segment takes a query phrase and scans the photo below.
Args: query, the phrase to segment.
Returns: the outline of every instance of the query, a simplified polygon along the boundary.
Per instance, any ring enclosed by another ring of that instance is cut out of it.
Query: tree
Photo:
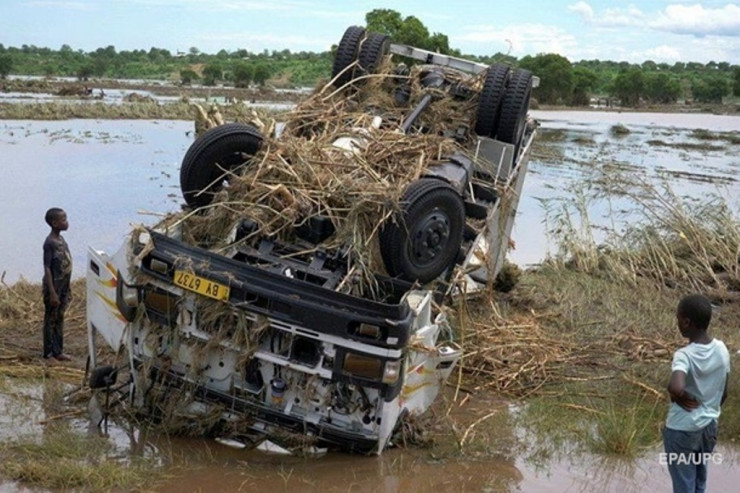
[[[598,81],[598,77],[595,71],[592,70],[585,67],[575,67],[573,70],[573,87],[571,100],[570,104],[578,106],[587,106],[590,102],[590,96]]]
[[[238,62],[233,66],[234,83],[236,87],[248,87],[250,82],[254,79],[254,70],[252,64],[247,63],[243,62]]]
[[[396,35],[394,39],[400,43],[426,49],[429,43],[430,33],[424,24],[417,18],[413,16],[408,16],[403,20],[400,31]]]
[[[180,70],[180,81],[182,85],[190,85],[191,83],[199,78],[198,74],[190,68]]]
[[[734,69],[733,76],[733,95],[737,97],[740,97],[740,66],[736,66]]]
[[[168,50],[152,47],[149,51],[147,55],[150,61],[154,63],[163,63],[171,58],[171,54]]]
[[[406,44],[429,50],[444,53],[450,53],[448,37],[441,33],[430,34],[428,29],[416,16],[408,16],[403,19],[399,12],[389,9],[376,9],[367,13],[365,17],[368,31],[389,35],[396,43]]]
[[[259,85],[263,86],[270,76],[270,70],[266,63],[259,63],[254,66],[253,77],[254,82]]]
[[[95,56],[92,63],[93,75],[100,77],[104,76],[108,68],[109,64],[108,59],[102,56]]]
[[[429,37],[428,44],[428,50],[448,54],[450,53],[450,49],[448,36],[441,33],[434,33]]]
[[[365,17],[367,29],[371,31],[387,35],[395,39],[401,30],[403,23],[401,15],[399,12],[389,9],[376,9],[367,13]]]
[[[647,60],[643,62],[641,66],[644,71],[654,71],[657,69],[657,65],[654,61],[650,60]]]
[[[666,73],[661,72],[644,74],[644,91],[645,95],[651,102],[664,104],[675,103],[681,95],[681,86],[679,81],[674,77]]]
[[[691,91],[695,101],[705,103],[722,103],[723,97],[729,93],[730,86],[728,81],[725,77],[719,76],[711,76],[696,80],[692,84]]]
[[[638,106],[639,102],[643,95],[644,87],[643,72],[638,68],[632,68],[620,71],[614,80],[610,91],[612,95],[618,98],[623,106]]]
[[[5,79],[10,73],[13,67],[13,60],[9,54],[2,54],[0,57],[0,79]]]
[[[87,81],[94,73],[94,66],[88,62],[78,68],[76,76],[77,75],[78,80],[83,81]]]
[[[210,63],[205,66],[203,70],[203,74],[204,84],[210,86],[215,85],[217,81],[222,79],[223,73],[221,65],[218,63]]]
[[[672,68],[671,69],[673,72],[680,73],[684,72],[686,69],[686,64],[682,62],[675,62]]]
[[[573,68],[568,59],[558,54],[551,53],[549,54],[539,54],[534,57],[530,56],[526,56],[520,60],[519,67],[532,71],[534,75],[539,76],[541,81],[539,87],[535,89],[534,93],[539,103],[554,104],[566,104],[571,101],[573,88]]]

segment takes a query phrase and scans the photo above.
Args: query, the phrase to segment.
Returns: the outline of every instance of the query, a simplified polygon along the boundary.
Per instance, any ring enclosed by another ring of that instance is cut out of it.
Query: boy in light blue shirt
[[[730,366],[729,352],[723,342],[708,335],[707,330],[711,320],[712,308],[708,299],[700,295],[688,295],[679,302],[676,314],[678,327],[682,336],[689,339],[689,344],[675,351],[671,367],[672,373],[668,388],[671,400],[663,436],[665,455],[673,485],[673,493],[702,493],[706,491],[707,463],[714,461],[713,450],[717,440],[717,420],[720,415],[720,407],[727,397],[727,383]]]

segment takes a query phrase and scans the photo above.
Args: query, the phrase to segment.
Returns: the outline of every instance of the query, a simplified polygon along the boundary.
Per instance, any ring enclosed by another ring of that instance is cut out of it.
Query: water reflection
[[[526,450],[511,448],[506,437],[516,436],[525,448],[531,445],[531,437],[511,421],[486,422],[494,436],[485,442],[489,450],[479,453],[459,453],[437,454],[434,449],[389,449],[380,457],[333,453],[317,458],[266,455],[260,452],[234,449],[211,440],[176,438],[145,431],[130,422],[114,419],[109,422],[108,434],[85,443],[100,453],[100,459],[125,463],[143,458],[153,467],[147,490],[165,492],[196,491],[220,491],[393,492],[461,491],[589,493],[593,491],[628,493],[647,491],[658,493],[670,491],[670,480],[665,466],[659,462],[660,445],[656,444],[634,459],[629,459],[578,452],[568,444],[563,445],[544,460],[534,461],[526,457]],[[48,440],[57,444],[60,430],[67,429],[84,437],[88,421],[86,417],[54,419],[70,409],[61,396],[69,394],[70,386],[48,381],[41,383],[19,383],[0,379],[0,438],[6,445],[18,440]],[[715,451],[722,456],[722,464],[711,464],[708,483],[710,491],[736,491],[738,451],[732,444],[722,443]],[[452,414],[459,426],[469,414],[478,416],[490,401],[475,399],[470,408],[455,406]],[[0,480],[0,491],[44,491]]]

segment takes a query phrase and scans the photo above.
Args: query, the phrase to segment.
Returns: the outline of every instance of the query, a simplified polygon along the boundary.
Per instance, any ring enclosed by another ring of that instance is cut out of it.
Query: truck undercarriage
[[[90,247],[87,279],[88,327],[92,389],[109,390],[122,366],[129,369],[125,386],[132,408],[155,419],[179,418],[183,423],[196,423],[216,434],[245,440],[250,433],[272,438],[286,431],[313,444],[364,453],[381,453],[404,417],[420,415],[431,405],[463,353],[441,308],[447,300],[483,288],[502,267],[537,125],[525,116],[534,77],[519,72],[513,77],[506,68],[507,80],[524,88],[508,90],[505,84],[487,98],[497,97],[499,107],[514,97],[516,118],[510,123],[495,123],[513,134],[499,141],[495,130],[478,123],[474,137],[458,138],[460,151],[427,168],[421,178],[408,186],[402,198],[404,217],[382,227],[379,238],[385,268],[366,277],[364,289],[357,289],[350,257],[343,248],[322,248],[320,244],[333,234],[334,226],[324,215],[315,214],[302,223],[304,229],[293,242],[262,232],[259,222],[248,216],[236,222],[227,241],[218,250],[185,242],[181,221],[165,222],[152,228],[135,227],[117,253],[110,255]],[[487,76],[483,89],[491,92],[504,70],[388,42],[385,38],[352,26],[344,35],[334,66],[334,85],[348,84],[361,74],[347,74],[366,62],[365,71],[388,53],[419,59],[434,67]],[[258,152],[263,140],[250,127],[225,127],[192,146],[201,154],[183,166],[183,195],[196,212],[210,203],[202,193],[213,183],[211,171],[194,167],[211,146],[242,135]],[[419,132],[417,119],[437,96],[429,90],[398,124],[404,134]],[[98,359],[100,339],[128,361],[108,365]],[[361,133],[335,144],[349,160],[363,142]],[[444,72],[429,71],[423,84],[436,90],[445,86]],[[493,116],[479,108],[478,121]],[[370,64],[364,46],[374,49]]]

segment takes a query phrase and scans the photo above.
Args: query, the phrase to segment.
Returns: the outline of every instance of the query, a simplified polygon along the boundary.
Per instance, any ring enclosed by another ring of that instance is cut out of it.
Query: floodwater
[[[181,198],[179,191],[179,161],[192,141],[192,123],[173,121],[111,121],[72,120],[68,121],[0,121],[0,169],[3,175],[0,185],[3,207],[0,216],[0,273],[5,272],[6,282],[13,282],[22,276],[31,281],[40,281],[43,274],[42,259],[42,244],[49,230],[43,219],[48,208],[57,206],[67,210],[70,226],[65,235],[73,255],[75,277],[83,276],[88,244],[98,249],[115,250],[133,222],[151,224],[157,220],[156,214],[176,210]]]
[[[508,438],[518,433],[521,439],[527,440],[524,431],[501,428],[500,420],[489,426],[503,438],[490,440],[490,449],[438,457],[428,450],[415,448],[391,448],[379,456],[363,456],[335,453],[310,458],[267,454],[255,450],[235,449],[208,439],[189,439],[147,434],[138,429],[110,421],[108,428],[109,447],[100,459],[125,462],[136,457],[145,459],[156,466],[148,488],[162,493],[264,491],[405,493],[410,492],[555,492],[590,493],[594,491],[609,493],[670,492],[670,481],[666,468],[660,461],[660,450],[657,445],[634,460],[587,454],[561,452],[544,461],[527,458],[526,452]],[[9,384],[1,382],[8,392],[0,393],[0,439],[4,441],[18,437],[41,437],[53,432],[47,420],[60,413],[59,408],[49,408],[50,396],[59,392],[50,384]],[[734,491],[739,476],[736,468],[740,455],[734,445],[722,444],[715,450],[708,481],[709,491]],[[515,412],[502,401],[494,402],[473,398],[463,407],[453,406],[451,417],[456,418],[469,414],[479,416],[497,408],[503,414]],[[0,492],[38,492],[43,490],[0,480]],[[88,419],[73,418],[69,424],[80,433],[87,433]]]
[[[42,219],[46,208],[60,206],[68,211],[70,227],[66,234],[75,262],[74,276],[84,276],[87,245],[111,251],[117,248],[132,223],[153,224],[160,215],[180,208],[179,164],[192,139],[192,121],[114,121],[74,120],[66,121],[0,121],[0,197],[4,198],[0,215],[0,269],[8,283],[23,277],[32,281],[41,280],[41,246],[48,230]],[[143,436],[112,425],[109,438],[119,450],[157,458],[178,469],[175,477],[152,485],[159,491],[356,491],[360,492],[437,491],[611,492],[670,491],[668,473],[659,460],[659,449],[650,450],[634,461],[584,454],[555,456],[537,464],[505,446],[481,453],[436,459],[426,450],[391,449],[378,458],[333,454],[311,459],[265,455],[256,451],[234,450],[212,441]],[[615,163],[648,179],[669,178],[679,193],[700,196],[716,192],[738,200],[740,172],[738,145],[725,140],[700,141],[691,131],[698,129],[738,134],[740,117],[734,116],[538,111],[532,113],[541,123],[543,147],[532,158],[513,235],[517,246],[510,256],[519,264],[538,263],[548,252],[542,200],[558,198],[574,182],[588,176],[595,163]],[[0,441],[22,434],[43,434],[43,387],[29,386],[14,390],[13,395],[24,394],[21,400],[0,393]],[[735,466],[739,454],[733,446],[724,443],[718,450],[724,460],[710,468],[709,491],[734,491],[740,476]],[[473,400],[457,413],[481,416],[493,405],[501,406],[501,413],[514,412],[505,405]],[[620,122],[632,131],[624,137],[611,136],[610,128]],[[0,483],[1,491],[30,491],[15,483]],[[84,430],[87,421],[79,418],[74,425]],[[710,145],[704,148],[675,145],[687,143]],[[501,429],[501,434],[517,434],[509,429]]]
[[[545,207],[556,209],[565,196],[572,203],[571,187],[599,177],[595,172],[606,167],[639,177],[647,183],[667,183],[677,196],[705,197],[712,193],[723,197],[740,212],[740,116],[670,113],[628,113],[593,111],[531,111],[532,116],[541,123],[540,133],[525,181],[513,233],[516,246],[509,257],[520,266],[540,262],[545,254],[555,254],[547,233]],[[607,200],[588,202],[589,221],[594,225],[620,229],[620,221],[615,213],[631,206],[627,200],[612,196]],[[613,125],[624,125],[629,131],[628,135],[612,136]],[[697,137],[703,131],[711,132],[717,138],[708,140]],[[628,215],[621,219],[622,225],[630,219]]]
[[[75,265],[74,276],[83,276],[87,247],[111,251],[117,248],[132,223],[153,224],[160,214],[177,210],[182,202],[179,187],[179,167],[181,160],[192,141],[193,123],[188,121],[104,120],[70,120],[66,121],[0,121],[0,193],[4,206],[0,212],[0,275],[5,271],[6,282],[14,282],[22,276],[35,282],[42,278],[41,246],[48,231],[42,217],[49,207],[58,206],[67,210],[71,225],[66,237],[71,248]],[[603,112],[555,112],[533,111],[533,116],[541,122],[541,138],[547,152],[537,152],[531,160],[513,233],[516,246],[509,257],[521,266],[537,263],[552,251],[548,243],[543,202],[561,197],[571,184],[588,176],[597,165],[607,163],[642,174],[648,179],[668,179],[678,193],[700,196],[718,192],[736,201],[740,187],[740,145],[723,140],[700,141],[691,133],[697,129],[737,136],[740,131],[740,117],[697,114],[625,113]],[[627,126],[631,133],[623,137],[613,137],[609,130],[617,122]],[[594,215],[603,217],[606,213],[600,204],[592,204]],[[705,148],[681,146],[686,143],[709,146]]]

